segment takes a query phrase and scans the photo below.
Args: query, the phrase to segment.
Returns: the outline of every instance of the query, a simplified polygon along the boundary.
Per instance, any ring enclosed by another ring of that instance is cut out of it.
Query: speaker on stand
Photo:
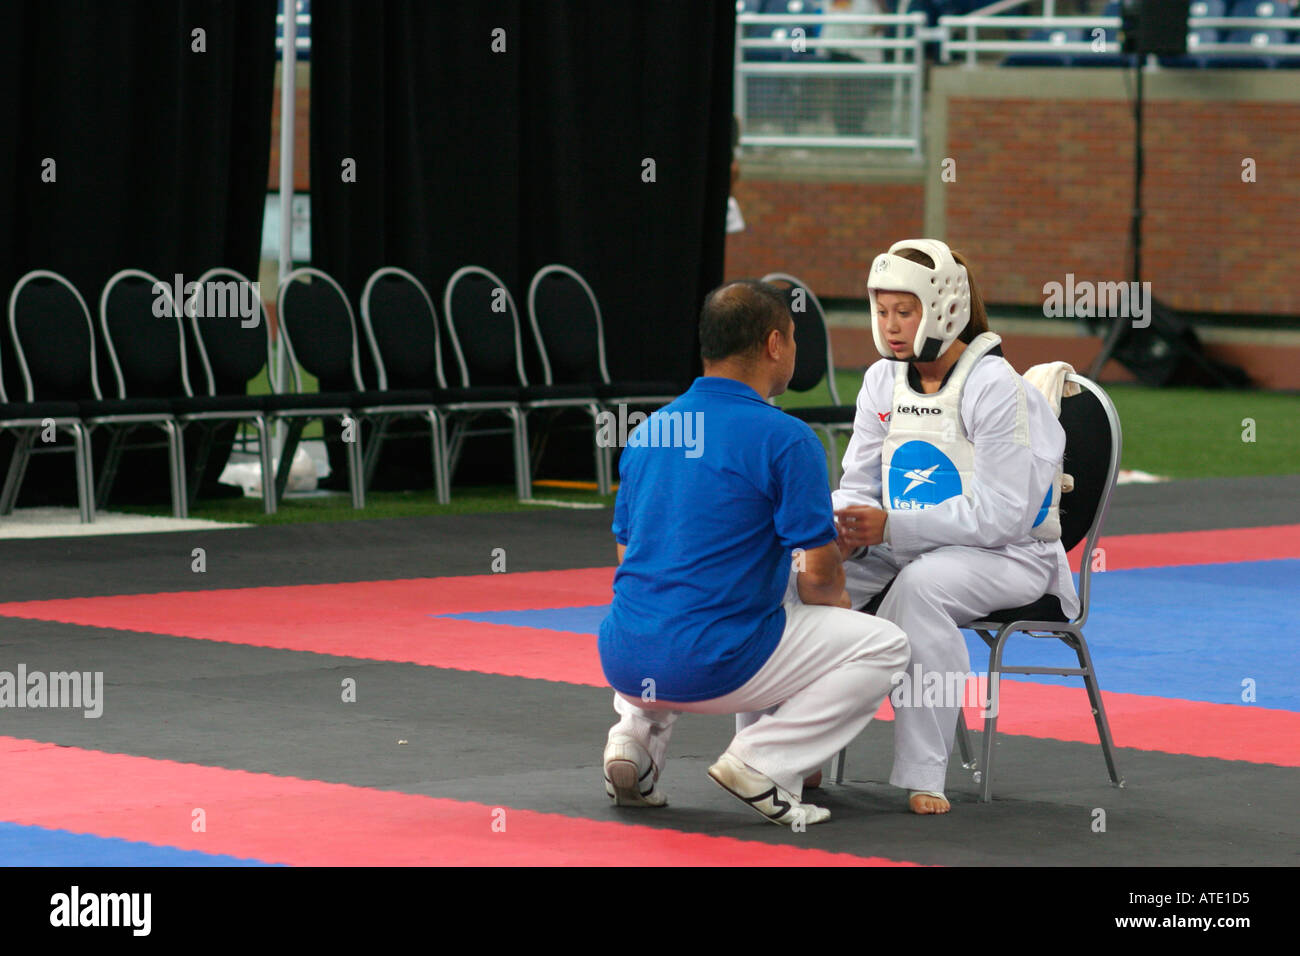
[[[1250,382],[1243,371],[1207,357],[1193,328],[1172,309],[1152,297],[1150,315],[1141,329],[1116,317],[1088,374],[1096,381],[1107,360],[1113,358],[1122,363],[1144,383],[1153,385],[1194,384],[1209,387],[1242,387]],[[1142,283],[1142,217],[1144,72],[1143,63],[1148,55],[1175,56],[1186,54],[1189,0],[1126,0],[1121,12],[1121,53],[1132,55],[1136,71],[1134,175],[1134,198],[1131,218],[1132,282]]]

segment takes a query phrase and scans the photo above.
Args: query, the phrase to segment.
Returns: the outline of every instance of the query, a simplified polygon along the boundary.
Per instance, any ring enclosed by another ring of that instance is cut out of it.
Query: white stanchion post
[[[297,0],[284,0],[283,39],[281,62],[280,163],[279,169],[280,241],[277,293],[293,266],[292,241],[294,182],[294,156],[296,113],[296,46]],[[286,354],[281,333],[283,319],[277,313],[277,333],[273,375],[276,388],[283,389],[286,381]],[[284,423],[277,422],[272,443],[273,449],[273,462],[278,462],[284,439]]]

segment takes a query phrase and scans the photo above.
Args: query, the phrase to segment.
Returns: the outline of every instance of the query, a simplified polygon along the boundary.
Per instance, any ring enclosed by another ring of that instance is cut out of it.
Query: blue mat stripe
[[[102,837],[37,826],[0,822],[0,866],[45,867],[214,867],[279,865],[253,859],[244,859],[222,854],[214,854],[115,838]]]
[[[1300,711],[1300,586],[1300,559],[1122,570],[1093,574],[1092,612],[1084,629],[1102,687],[1109,691],[1188,700]],[[453,614],[445,617],[596,635],[608,609],[606,605],[565,608]],[[1078,666],[1074,654],[1059,641],[1034,639],[1021,635],[1009,640],[1003,662],[1031,666]],[[972,670],[986,670],[989,650],[977,635],[966,632]],[[1080,679],[1035,675],[1032,681],[1081,687]],[[1242,699],[1246,681],[1254,682],[1254,704]]]

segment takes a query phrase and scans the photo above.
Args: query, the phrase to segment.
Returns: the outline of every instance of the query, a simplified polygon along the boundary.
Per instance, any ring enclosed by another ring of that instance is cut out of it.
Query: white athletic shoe
[[[720,786],[775,824],[790,826],[807,826],[829,820],[830,810],[801,802],[766,776],[756,771],[728,752],[724,752],[719,759],[708,771],[709,776]]]
[[[627,735],[615,735],[610,738],[604,751],[604,781],[607,795],[612,798],[617,806],[663,807],[667,805],[667,799],[657,788],[658,771],[648,753],[637,741]]]

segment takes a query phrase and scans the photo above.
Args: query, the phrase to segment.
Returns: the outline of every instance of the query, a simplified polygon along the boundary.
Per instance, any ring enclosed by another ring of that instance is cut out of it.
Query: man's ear
[[[769,333],[766,343],[768,356],[775,360],[779,355],[782,349],[784,341],[784,334],[778,329],[773,329]]]

